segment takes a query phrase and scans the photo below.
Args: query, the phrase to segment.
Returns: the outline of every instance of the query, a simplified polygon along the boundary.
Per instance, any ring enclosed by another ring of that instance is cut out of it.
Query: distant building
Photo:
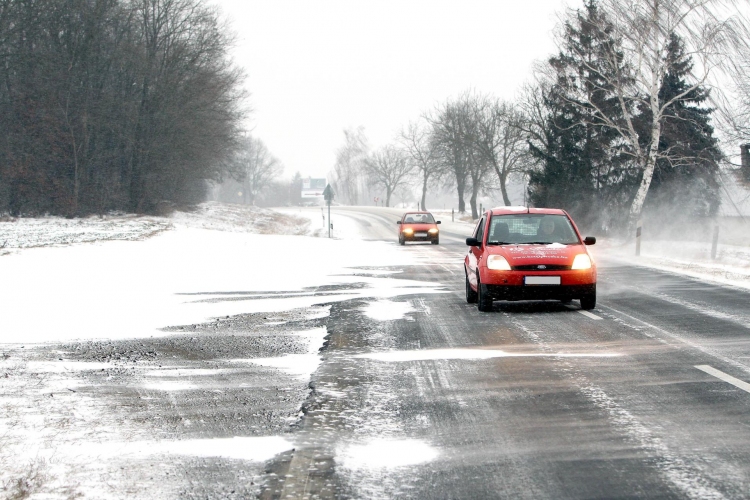
[[[323,204],[324,199],[323,192],[326,188],[327,182],[326,178],[313,178],[310,177],[302,179],[301,198],[301,203],[304,205],[314,205]]]

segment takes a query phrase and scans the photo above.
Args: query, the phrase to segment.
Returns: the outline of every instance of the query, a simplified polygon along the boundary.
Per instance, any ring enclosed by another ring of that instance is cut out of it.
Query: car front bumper
[[[439,239],[439,233],[435,234],[428,234],[423,236],[419,236],[415,234],[408,235],[402,232],[402,235],[405,241],[431,241]]]
[[[596,293],[596,284],[576,285],[551,285],[547,286],[541,285],[537,286],[511,285],[486,285],[486,289],[489,296],[496,300],[544,300],[548,299],[567,300],[579,299]]]

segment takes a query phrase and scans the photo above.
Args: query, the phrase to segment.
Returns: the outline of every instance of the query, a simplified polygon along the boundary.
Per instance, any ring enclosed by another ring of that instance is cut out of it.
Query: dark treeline
[[[204,7],[196,0],[0,0],[0,213],[81,215],[114,210],[153,212],[165,205],[202,201],[209,180],[220,180],[238,144],[241,109],[240,72],[233,67],[227,55],[230,42],[214,11]]]

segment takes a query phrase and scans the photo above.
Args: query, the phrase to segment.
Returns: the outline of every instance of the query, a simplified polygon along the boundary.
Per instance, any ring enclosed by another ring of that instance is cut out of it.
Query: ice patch
[[[387,469],[415,465],[431,461],[438,457],[438,451],[421,440],[406,439],[402,440],[374,440],[364,444],[352,444],[341,448],[337,453],[337,462],[341,463],[344,468],[353,469]]]
[[[408,302],[395,302],[387,300],[379,300],[370,303],[362,309],[366,316],[377,321],[384,321],[395,320],[404,318],[407,313],[415,311],[414,307]]]
[[[500,350],[478,349],[436,349],[433,350],[395,351],[378,353],[362,354],[354,357],[387,362],[400,362],[434,360],[476,360],[506,357],[546,357],[577,358],[586,357],[601,358],[620,357],[620,353],[510,353]]]

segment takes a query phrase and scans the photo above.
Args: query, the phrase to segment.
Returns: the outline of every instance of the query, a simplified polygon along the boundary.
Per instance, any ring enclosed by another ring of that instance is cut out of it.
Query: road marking
[[[577,310],[577,312],[594,320],[602,320],[603,318],[596,315],[588,311],[582,310]]]
[[[750,384],[729,375],[708,365],[695,365],[694,367],[706,373],[722,380],[728,383],[749,393],[750,393]]]

